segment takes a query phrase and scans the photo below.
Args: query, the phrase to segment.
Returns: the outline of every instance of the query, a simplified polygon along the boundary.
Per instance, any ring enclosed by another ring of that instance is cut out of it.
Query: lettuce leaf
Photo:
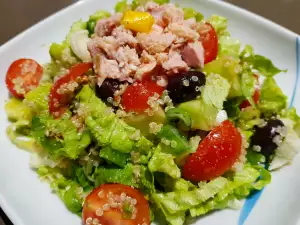
[[[204,71],[207,75],[214,74],[218,74],[225,78],[229,83],[231,88],[230,89],[229,93],[228,98],[238,97],[243,95],[241,90],[240,75],[241,71],[242,73],[242,68],[240,64],[238,59],[235,59],[230,56],[220,56],[220,57],[213,61],[205,65],[204,70]]]
[[[69,210],[74,213],[80,213],[82,209],[82,207],[85,197],[85,193],[83,192],[83,188],[77,183],[72,180],[68,179],[63,175],[59,169],[42,166],[42,167],[38,168],[37,172],[40,178],[41,179],[46,181],[50,183],[50,186],[53,191],[59,196]]]
[[[76,97],[76,98],[80,103],[80,110],[85,118],[85,122],[93,137],[101,147],[105,147],[109,146],[113,149],[123,153],[129,153],[135,150],[141,152],[146,153],[150,152],[153,145],[152,142],[143,137],[138,130],[128,125],[122,120],[117,117],[113,112],[111,108],[107,107],[101,100],[97,98],[93,91],[90,87],[86,85],[82,89]]]
[[[47,83],[39,85],[37,88],[36,88],[29,92],[25,95],[24,103],[30,107],[36,115],[44,114],[48,114],[48,104],[49,96],[48,98],[52,85],[53,84]]]
[[[50,117],[46,116],[41,116],[39,117],[35,116],[32,120],[32,135],[35,139],[48,153],[54,157],[61,157],[61,156],[73,159],[76,159],[85,149],[91,142],[90,135],[88,131],[83,131],[82,133],[78,133],[77,129],[70,119],[62,119],[56,120]]]
[[[221,16],[215,15],[213,15],[206,20],[213,26],[216,31],[219,37],[220,36],[226,34],[228,34],[227,29],[227,22],[228,22],[227,18]]]
[[[100,150],[99,156],[109,162],[119,166],[121,167],[125,167],[125,166],[130,159],[130,154],[126,154],[115,150],[109,147],[105,147]]]
[[[278,86],[276,82],[273,78],[266,78],[263,83],[260,90],[260,101],[258,105],[258,106],[262,113],[269,114],[279,114],[282,110],[286,108],[287,104],[287,98],[283,93],[281,89]]]
[[[272,77],[281,72],[285,72],[288,70],[283,70],[279,69],[273,64],[271,60],[263,56],[255,54],[252,47],[248,45],[246,45],[244,49],[241,53],[240,57],[243,63],[247,63],[249,64],[262,75],[268,77]]]
[[[159,145],[154,152],[154,153],[148,164],[148,167],[151,172],[161,172],[167,174],[171,177],[176,179],[180,178],[181,174],[180,170],[177,166],[174,161],[174,157],[170,154],[162,152],[161,146]]]
[[[14,121],[25,120],[30,121],[32,117],[32,113],[33,115],[31,108],[29,107],[20,100],[16,98],[12,97],[12,98],[8,100],[8,101],[5,105],[5,111],[10,121]]]
[[[204,19],[203,13],[202,15],[201,13],[196,11],[192,8],[183,8],[184,14],[184,19],[186,20],[191,18],[195,18],[197,22],[199,22]]]
[[[200,99],[190,101],[180,104],[179,108],[185,109],[189,114],[192,120],[192,129],[211,130],[216,124],[216,118],[218,113],[223,107],[223,103],[226,99],[229,93],[230,85],[226,79],[219,75],[215,74],[211,74],[207,76],[206,84],[202,92]]]

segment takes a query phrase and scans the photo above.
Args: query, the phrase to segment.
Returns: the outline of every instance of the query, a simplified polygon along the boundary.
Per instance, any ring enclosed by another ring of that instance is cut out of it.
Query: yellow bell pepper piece
[[[142,12],[128,11],[124,13],[121,23],[126,29],[130,29],[130,30],[138,32],[142,32],[147,33],[151,31],[152,26],[154,23],[154,19],[152,15],[151,14],[147,12]]]

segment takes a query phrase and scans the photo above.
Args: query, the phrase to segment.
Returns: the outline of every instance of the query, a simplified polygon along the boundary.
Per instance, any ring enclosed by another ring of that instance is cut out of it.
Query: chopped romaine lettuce
[[[261,120],[260,119],[260,110],[256,109],[258,108],[251,107],[247,107],[242,110],[241,111],[239,115],[238,124],[237,122],[238,127],[242,129],[243,130],[250,130],[256,125],[260,124]]]
[[[48,114],[48,107],[49,95],[52,85],[53,84],[45,83],[47,84],[43,84],[39,85],[36,89],[34,89],[26,94],[25,96],[24,103],[31,107],[34,113],[38,115],[43,114]]]
[[[35,139],[48,153],[54,157],[61,157],[61,156],[73,159],[76,159],[85,149],[90,143],[91,141],[90,135],[88,131],[83,131],[82,133],[78,133],[77,129],[70,119],[63,119],[55,120],[50,117],[46,116],[37,117],[35,116],[32,120],[32,134]]]
[[[252,105],[254,105],[253,96],[255,89],[256,79],[251,72],[248,72],[244,71],[241,77],[241,89],[244,96],[251,104]]]
[[[223,108],[223,103],[226,99],[228,95],[230,89],[230,85],[226,79],[219,75],[215,74],[211,74],[207,76],[206,85],[205,85],[200,99],[187,102],[180,104],[179,108],[185,109],[189,114],[192,119],[192,128],[196,129],[207,130],[211,130],[216,124],[216,120],[218,112]]]
[[[16,121],[23,120],[30,121],[32,117],[32,112],[31,108],[27,106],[24,102],[16,98],[12,97],[5,105],[5,111],[10,121]]]
[[[34,151],[36,148],[35,144],[36,144],[35,140],[29,135],[30,123],[28,120],[17,120],[19,121],[13,123],[8,126],[6,131],[7,133],[8,138],[9,136],[10,141],[18,147],[22,149],[30,151]]]
[[[179,179],[181,175],[180,169],[177,166],[174,161],[174,157],[170,154],[162,152],[161,148],[159,145],[154,152],[154,153],[148,164],[148,167],[151,172],[161,172],[169,175],[170,177]]]
[[[262,75],[268,77],[272,77],[277,74],[281,72],[286,72],[286,70],[283,70],[279,69],[275,66],[274,65],[271,60],[265,57],[260,55],[254,54],[253,48],[251,46],[247,45],[241,53],[240,57],[243,63],[247,63],[249,64]]]
[[[42,167],[38,168],[38,174],[42,180],[44,180],[50,183],[50,186],[53,190],[62,200],[70,211],[74,213],[79,213],[81,212],[85,194],[84,195],[83,189],[79,184],[73,181],[68,179],[63,175],[59,169],[42,166]]]
[[[130,159],[130,154],[126,154],[115,150],[109,147],[105,147],[100,150],[99,156],[104,159],[111,163],[112,163],[121,167],[125,167],[125,166]]]
[[[127,0],[122,0],[118,2],[115,6],[115,12],[124,12],[128,9],[129,5],[127,4]]]
[[[258,105],[258,106],[262,113],[269,114],[276,114],[280,113],[281,110],[286,108],[287,104],[287,97],[286,97],[278,86],[276,82],[273,78],[266,78],[263,83],[260,90],[260,101]]]
[[[296,109],[293,107],[290,108],[282,111],[281,114],[283,118],[287,118],[293,121],[294,123],[294,130],[298,135],[300,139],[300,118],[297,113]]]
[[[166,113],[166,119],[168,123],[177,122],[179,122],[179,126],[184,127],[188,129],[190,129],[192,124],[192,121],[190,116],[188,112],[185,110],[181,108],[170,108]]]
[[[230,84],[231,88],[228,97],[230,98],[235,97],[242,96],[241,86],[240,81],[240,74],[242,70],[242,68],[240,64],[238,59],[235,59],[229,56],[222,56],[204,66],[204,71],[207,75],[214,74],[218,74],[225,78]]]
[[[211,17],[207,19],[207,23],[208,22],[213,26],[216,31],[218,35],[218,36],[226,34],[224,35],[227,35],[228,34],[227,29],[227,24],[228,20],[224,17],[216,15],[212,15]]]
[[[171,125],[167,124],[168,125],[164,125],[158,133],[157,136],[158,137],[161,139],[161,142],[163,146],[164,151],[170,153],[174,155],[178,155],[182,153],[190,150],[190,146],[185,136],[181,135],[177,129]]]
[[[203,99],[206,104],[210,104],[214,106],[218,109],[223,109],[223,103],[226,99],[229,93],[230,87],[230,85],[228,81],[221,76],[217,74],[211,74],[206,77],[206,84],[202,93],[202,95]]]
[[[149,151],[153,145],[150,141],[143,137],[138,130],[128,125],[122,120],[117,117],[112,111],[112,109],[108,107],[98,98],[96,96],[92,89],[88,86],[84,86],[76,98],[81,104],[81,111],[84,111],[83,115],[85,118],[85,122],[90,131],[92,135],[96,140],[99,145],[103,147],[109,146],[113,149],[119,151],[123,153],[129,153],[134,150]]]
[[[89,20],[93,20],[97,22],[98,20],[110,17],[111,15],[111,13],[107,11],[103,10],[99,10],[94,13],[95,14],[90,15]]]
[[[219,39],[218,57],[225,56],[230,56],[237,59],[239,58],[241,44],[239,40],[231,37],[227,35],[219,37]]]
[[[203,13],[202,15],[201,13],[196,11],[192,8],[183,8],[184,14],[184,19],[186,20],[191,18],[195,18],[197,22],[199,22],[204,19]]]

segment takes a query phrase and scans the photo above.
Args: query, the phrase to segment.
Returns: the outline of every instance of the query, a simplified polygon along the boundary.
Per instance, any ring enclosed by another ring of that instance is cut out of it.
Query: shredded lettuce
[[[181,174],[180,170],[177,166],[174,161],[174,157],[170,154],[162,152],[161,147],[162,146],[158,146],[154,152],[154,153],[148,164],[148,167],[151,172],[160,172],[168,174],[170,177],[175,178],[180,178]]]
[[[262,113],[269,114],[277,114],[281,112],[281,110],[285,109],[287,105],[287,98],[283,93],[281,89],[278,86],[276,82],[273,78],[266,78],[263,83],[260,90],[260,101],[258,105],[259,108]]]
[[[244,96],[253,106],[254,104],[253,99],[253,95],[255,91],[256,78],[253,75],[250,70],[250,72],[244,72],[241,77],[241,89]]]

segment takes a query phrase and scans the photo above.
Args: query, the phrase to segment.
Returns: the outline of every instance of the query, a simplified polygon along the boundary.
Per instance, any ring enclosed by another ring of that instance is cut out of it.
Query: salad
[[[181,225],[215,210],[227,208],[237,209],[241,200],[247,198],[253,191],[260,190],[271,181],[271,172],[291,163],[300,148],[300,118],[294,108],[287,108],[287,98],[276,83],[274,76],[287,71],[278,68],[266,57],[256,54],[250,45],[242,46],[238,39],[232,38],[227,28],[227,19],[217,14],[205,19],[201,13],[191,8],[181,8],[164,0],[146,1],[134,0],[131,4],[123,0],[116,5],[114,13],[100,10],[91,15],[88,21],[79,20],[73,24],[65,39],[60,43],[52,43],[49,50],[51,61],[42,66],[34,59],[22,58],[15,61],[9,66],[6,76],[6,83],[11,96],[4,107],[11,123],[7,129],[7,135],[15,145],[32,153],[30,164],[37,172],[41,180],[49,182],[51,188],[61,199],[71,212],[81,216],[85,225],[97,224],[148,225],[156,219],[161,224]]]

